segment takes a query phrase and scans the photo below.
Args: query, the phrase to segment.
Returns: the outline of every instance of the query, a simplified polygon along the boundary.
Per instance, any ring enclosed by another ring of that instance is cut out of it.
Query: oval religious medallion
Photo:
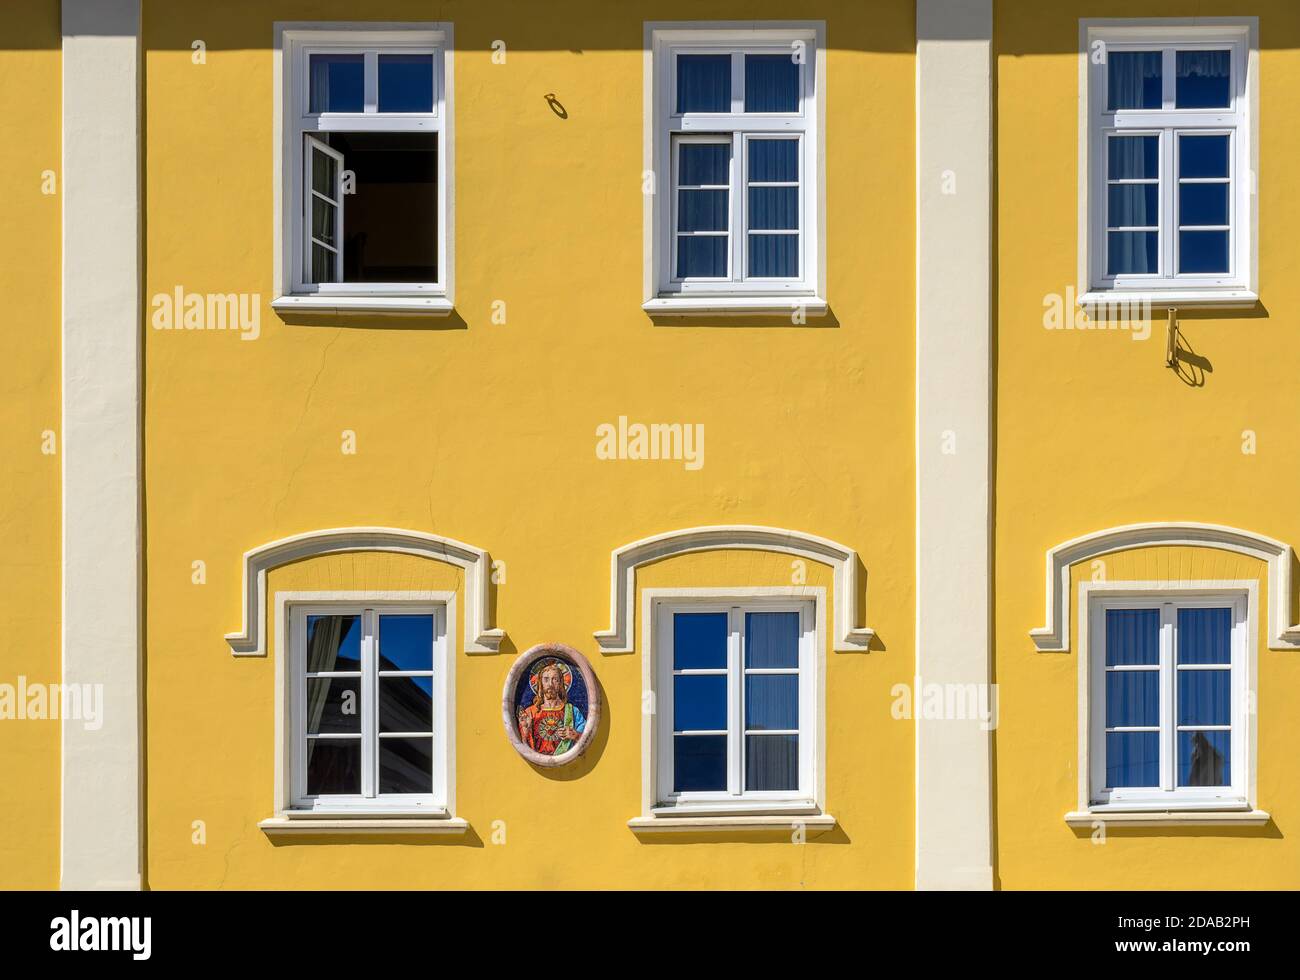
[[[509,671],[503,691],[503,720],[511,742],[524,758],[537,765],[549,767],[564,765],[577,759],[585,752],[596,732],[600,721],[600,696],[594,673],[585,657],[572,647],[557,642],[534,645],[517,659]]]

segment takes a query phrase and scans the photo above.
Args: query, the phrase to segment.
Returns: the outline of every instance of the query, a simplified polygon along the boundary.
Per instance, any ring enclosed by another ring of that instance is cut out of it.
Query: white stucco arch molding
[[[1269,649],[1300,650],[1300,627],[1294,624],[1291,591],[1292,547],[1282,542],[1233,527],[1196,523],[1142,523],[1111,528],[1067,541],[1049,550],[1046,556],[1046,625],[1029,631],[1039,652],[1067,652],[1070,644],[1070,567],[1076,563],[1121,550],[1150,546],[1196,546],[1236,552],[1265,561],[1268,566],[1268,601],[1270,621],[1267,627]]]
[[[830,540],[786,529],[746,525],[720,525],[677,530],[642,539],[616,549],[611,555],[611,627],[593,634],[604,653],[627,653],[632,651],[631,631],[634,615],[636,569],[641,565],[679,554],[713,550],[758,550],[784,553],[831,565],[833,570],[834,612],[833,649],[837,651],[865,651],[874,635],[874,629],[853,625],[858,622],[857,573],[858,558],[856,552]]]
[[[263,656],[266,652],[267,571],[291,562],[322,555],[352,552],[373,551],[408,554],[454,564],[465,570],[465,628],[464,647],[466,653],[497,653],[505,634],[502,630],[493,628],[489,601],[490,559],[486,551],[445,537],[416,531],[378,527],[353,527],[313,531],[273,541],[246,552],[243,559],[243,625],[240,631],[225,636],[235,656]]]

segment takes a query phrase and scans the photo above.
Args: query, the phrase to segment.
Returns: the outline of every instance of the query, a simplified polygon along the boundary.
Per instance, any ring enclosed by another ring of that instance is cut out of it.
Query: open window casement
[[[305,257],[304,279],[312,283],[337,283],[343,280],[343,196],[344,156],[314,136],[306,136],[304,152],[304,186],[308,192],[305,196],[305,224],[310,230],[310,254]]]

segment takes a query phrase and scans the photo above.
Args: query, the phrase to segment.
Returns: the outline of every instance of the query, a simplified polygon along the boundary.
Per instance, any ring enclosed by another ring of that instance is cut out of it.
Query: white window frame
[[[453,308],[453,246],[454,239],[452,105],[453,83],[453,32],[450,23],[293,23],[276,23],[276,112],[275,116],[277,237],[273,309],[305,312],[359,312],[449,314]],[[309,137],[330,132],[423,132],[437,135],[437,282],[427,283],[310,283],[306,274],[309,188],[306,184],[304,147]],[[427,113],[378,113],[378,56],[384,54],[431,54],[434,58],[434,111]],[[364,109],[362,113],[310,113],[309,58],[313,53],[363,53],[365,74]]]
[[[407,597],[394,593],[290,594],[279,598],[282,643],[287,654],[283,679],[284,707],[282,731],[284,759],[283,802],[277,809],[284,816],[377,816],[448,817],[453,807],[454,661],[451,646],[454,596],[421,592]],[[306,792],[305,711],[306,685],[306,617],[312,615],[362,615],[361,717],[373,720],[370,730],[361,722],[363,769],[361,795],[310,795]],[[433,754],[432,793],[378,795],[378,711],[377,617],[388,614],[433,616]]]
[[[646,24],[645,57],[645,171],[653,177],[653,193],[645,193],[645,264],[643,309],[651,313],[790,313],[797,308],[815,315],[825,312],[825,172],[824,127],[825,83],[824,22],[651,22]],[[677,142],[698,137],[726,138],[732,143],[728,278],[680,280],[676,277]],[[747,203],[747,143],[754,136],[794,137],[800,140],[799,166],[800,184],[799,277],[792,279],[747,279],[748,235],[745,231]],[[744,54],[792,53],[803,44],[802,87],[799,112],[764,114],[743,112]],[[677,113],[676,108],[676,55],[681,54],[725,54],[732,55],[732,110],[726,113]]]
[[[646,715],[645,795],[643,811],[645,818],[667,818],[715,815],[818,815],[823,813],[825,716],[824,661],[825,623],[823,590],[756,589],[707,589],[645,590],[645,682],[654,710]],[[743,709],[743,652],[739,637],[745,612],[799,612],[801,633],[799,649],[799,785],[795,790],[742,792],[744,735],[737,725]],[[724,792],[674,792],[673,787],[672,615],[680,613],[724,612],[728,614],[728,790]]]
[[[1155,307],[1251,307],[1258,301],[1257,173],[1258,169],[1258,27],[1256,18],[1141,19],[1080,21],[1080,149],[1079,282],[1088,286],[1079,300],[1085,307],[1122,303],[1149,303]],[[1159,275],[1109,275],[1107,271],[1107,134],[1159,135],[1161,200]],[[1177,136],[1183,133],[1230,134],[1229,270],[1228,274],[1177,274]],[[1174,109],[1175,86],[1173,50],[1226,49],[1231,52],[1232,107],[1224,109]],[[1162,50],[1163,108],[1156,110],[1107,110],[1107,52],[1128,50]]]
[[[1163,587],[1154,583],[1085,584],[1080,591],[1081,650],[1080,673],[1080,810],[1096,814],[1134,812],[1222,811],[1251,810],[1255,792],[1255,715],[1255,659],[1253,643],[1257,635],[1257,583],[1250,581],[1191,583],[1184,587]],[[1177,608],[1226,606],[1234,609],[1231,643],[1231,785],[1222,787],[1176,787],[1177,722],[1175,704],[1178,665],[1174,662]],[[1106,691],[1106,610],[1136,608],[1161,610],[1160,645],[1161,695],[1160,700],[1161,787],[1106,788]]]

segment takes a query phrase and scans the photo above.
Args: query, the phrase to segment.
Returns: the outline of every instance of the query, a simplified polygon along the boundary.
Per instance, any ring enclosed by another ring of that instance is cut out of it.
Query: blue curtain
[[[1107,53],[1108,81],[1108,110],[1135,109],[1159,109],[1162,105],[1162,82],[1161,55],[1160,51],[1146,52],[1111,51]]]
[[[1175,82],[1177,108],[1218,108],[1231,106],[1230,52],[1226,50],[1178,51],[1175,58],[1176,63]]]
[[[363,54],[313,54],[310,58],[310,78],[309,111],[314,113],[327,112],[362,112],[364,108],[364,67]]]
[[[776,113],[797,112],[799,108],[800,65],[795,62],[791,53],[778,54],[746,54],[745,59],[745,111],[753,113]]]
[[[681,54],[677,56],[677,113],[729,112],[731,108],[731,83],[730,54],[691,55]]]

